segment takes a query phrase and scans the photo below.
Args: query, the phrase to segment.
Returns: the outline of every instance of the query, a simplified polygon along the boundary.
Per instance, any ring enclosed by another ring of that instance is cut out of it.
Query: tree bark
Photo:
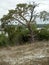
[[[35,40],[34,36],[34,32],[30,24],[28,24],[28,29],[30,33],[30,42],[34,42]]]

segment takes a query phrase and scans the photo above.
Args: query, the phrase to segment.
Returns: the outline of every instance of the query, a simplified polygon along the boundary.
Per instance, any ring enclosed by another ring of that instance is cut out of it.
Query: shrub
[[[26,28],[22,26],[18,26],[16,33],[16,42],[20,44],[25,43],[23,42],[28,42],[29,38],[29,30]]]
[[[39,30],[37,34],[38,40],[49,40],[49,31],[46,29],[42,29],[40,30]]]
[[[8,38],[4,35],[6,34],[0,34],[0,46],[6,46],[8,44],[7,39]]]

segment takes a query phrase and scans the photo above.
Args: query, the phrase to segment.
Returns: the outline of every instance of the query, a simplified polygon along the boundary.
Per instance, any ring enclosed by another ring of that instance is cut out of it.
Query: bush
[[[18,26],[16,33],[16,42],[20,44],[25,43],[23,42],[28,42],[29,40],[29,30],[27,28],[20,26]]]
[[[46,29],[42,29],[40,30],[39,30],[37,34],[38,40],[49,40],[49,31]]]
[[[5,36],[5,34],[0,34],[0,46],[13,45],[18,45],[23,44],[30,41],[30,34],[28,28],[23,27],[25,26],[20,25],[16,26],[18,27],[10,26],[6,29],[7,34],[8,32],[8,37]],[[47,28],[40,29],[42,30],[37,30],[35,26],[32,26],[33,31],[35,36],[33,37],[35,37],[35,41],[38,40],[49,40],[49,30],[45,29]]]
[[[0,34],[0,46],[6,46],[8,44],[7,39],[8,38],[4,35],[6,34]]]

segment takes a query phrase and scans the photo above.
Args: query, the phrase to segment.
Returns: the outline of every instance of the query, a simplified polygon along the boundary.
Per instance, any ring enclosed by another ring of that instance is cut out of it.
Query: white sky
[[[41,4],[38,5],[40,6],[36,8],[38,12],[42,11],[43,10],[49,11],[49,0],[0,0],[0,18],[5,14],[9,13],[8,12],[8,10],[13,9],[16,7],[16,4],[21,3],[30,3],[34,1]]]

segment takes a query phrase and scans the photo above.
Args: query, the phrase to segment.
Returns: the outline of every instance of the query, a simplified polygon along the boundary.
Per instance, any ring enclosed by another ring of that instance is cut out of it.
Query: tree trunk
[[[31,42],[34,42],[35,41],[33,32],[31,30],[30,34],[31,38]]]
[[[34,36],[34,32],[30,24],[28,25],[28,29],[30,33],[30,42],[34,42],[35,40]]]

